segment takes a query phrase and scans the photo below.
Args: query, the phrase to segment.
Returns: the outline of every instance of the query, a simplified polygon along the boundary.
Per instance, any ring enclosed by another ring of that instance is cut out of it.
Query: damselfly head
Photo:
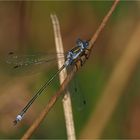
[[[76,45],[80,47],[87,48],[89,45],[89,41],[85,40],[77,39],[76,44]]]

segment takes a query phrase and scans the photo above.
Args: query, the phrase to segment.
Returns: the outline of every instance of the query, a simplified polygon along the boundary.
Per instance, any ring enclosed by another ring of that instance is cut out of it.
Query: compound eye
[[[81,39],[77,39],[76,43],[78,47],[80,45],[81,45],[82,42]]]
[[[86,42],[86,46],[89,46],[89,42],[87,40]]]
[[[78,45],[81,46],[84,44],[81,42],[80,41]]]

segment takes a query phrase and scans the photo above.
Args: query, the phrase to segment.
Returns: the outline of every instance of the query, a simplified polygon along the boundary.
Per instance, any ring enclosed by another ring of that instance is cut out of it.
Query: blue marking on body
[[[65,65],[67,66],[72,64],[72,62],[78,58],[86,49],[88,49],[89,44],[88,41],[84,41],[80,39],[79,38],[76,42],[76,47],[73,48],[73,49],[69,51],[66,57]]]

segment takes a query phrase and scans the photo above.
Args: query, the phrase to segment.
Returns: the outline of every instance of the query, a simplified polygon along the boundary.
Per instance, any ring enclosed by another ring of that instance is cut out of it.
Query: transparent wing
[[[36,65],[49,62],[59,59],[61,59],[65,57],[65,54],[59,53],[61,54],[57,54],[59,57],[58,59],[56,55],[56,54],[52,53],[48,54],[40,54],[24,55],[17,55],[13,52],[9,52],[7,59],[6,63],[7,62],[9,64],[13,65],[13,68],[17,68],[31,65]]]
[[[49,66],[53,66],[55,64],[56,66],[56,62],[59,60],[60,60],[66,56],[65,54],[61,53],[58,54],[59,57],[57,59],[57,54],[55,53],[45,53],[24,55],[23,54],[21,55],[15,55],[17,54],[13,52],[9,52],[8,57],[7,55],[6,62],[8,63],[7,68],[8,66],[8,72],[11,74],[21,75],[21,74],[25,75],[26,73],[26,75],[33,74],[40,72],[42,72],[44,70],[48,69]],[[52,62],[54,63],[51,63]]]
[[[84,95],[82,91],[81,91],[77,80],[75,76],[74,79],[71,81],[69,86],[71,98],[75,108],[80,111],[81,110],[86,106],[86,100]]]

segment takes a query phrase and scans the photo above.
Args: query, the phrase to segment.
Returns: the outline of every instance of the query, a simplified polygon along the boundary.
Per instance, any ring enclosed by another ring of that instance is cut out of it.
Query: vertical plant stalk
[[[21,139],[23,140],[28,139],[30,138],[37,128],[39,128],[39,126],[51,109],[52,109],[56,102],[63,93],[62,93],[66,88],[70,81],[73,77],[77,70],[78,71],[81,67],[81,63],[82,62],[78,61],[77,60],[76,65],[68,75],[65,79],[58,91],[52,96],[48,103],[37,118],[30,127],[25,133]],[[104,28],[107,23],[107,22],[112,14],[116,7],[119,2],[119,0],[115,0],[112,5],[108,12],[105,16],[99,27],[98,27],[89,44],[89,49],[92,50],[93,46],[95,43],[101,32]],[[86,60],[86,58],[84,55],[83,58],[84,56],[83,60]]]
[[[72,109],[70,94],[68,90],[65,90],[65,94],[63,100],[62,99],[64,112],[66,128],[67,132],[67,139],[70,140],[74,140],[76,139],[75,132],[73,116]],[[55,14],[51,14],[51,17],[54,31],[54,35],[55,39],[56,49],[58,60],[58,68],[60,69],[63,65],[65,61],[63,45],[62,40],[60,28],[59,21],[56,15]],[[60,86],[62,84],[67,76],[67,73],[66,68],[64,68],[59,75],[60,82]],[[63,53],[60,55],[63,56],[61,60],[59,60],[59,53]]]

